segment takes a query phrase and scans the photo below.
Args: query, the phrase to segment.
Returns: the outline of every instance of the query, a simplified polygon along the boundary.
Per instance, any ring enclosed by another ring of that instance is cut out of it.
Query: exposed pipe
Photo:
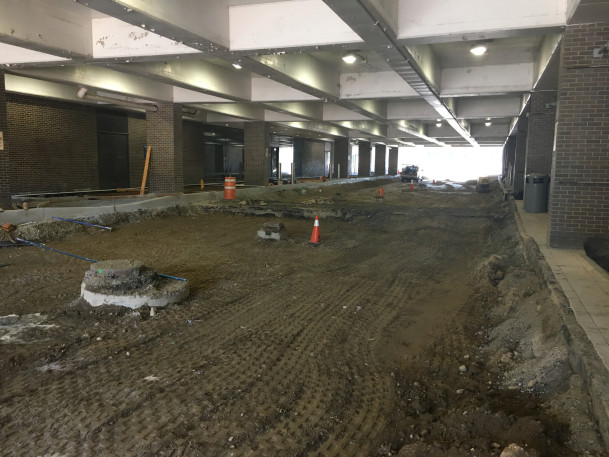
[[[82,99],[98,101],[117,105],[126,107],[139,109],[143,109],[147,111],[156,112],[158,111],[158,107],[156,104],[148,103],[141,103],[118,99],[110,97],[101,96],[96,94],[88,94],[88,88],[82,87],[77,90],[77,96]]]
[[[85,225],[101,228],[111,231],[112,231],[112,227],[99,225],[70,219],[57,217],[53,216],[52,218],[54,219],[71,222],[80,224]]]

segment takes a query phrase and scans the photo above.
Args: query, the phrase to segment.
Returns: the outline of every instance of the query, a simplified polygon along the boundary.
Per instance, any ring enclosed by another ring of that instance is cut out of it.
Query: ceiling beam
[[[27,1],[15,0],[0,0],[0,42],[56,56],[70,59],[74,58],[83,59],[92,55],[90,14],[85,7],[66,10],[56,3],[42,0],[31,0]]]
[[[467,130],[462,127],[448,107],[443,103],[439,96],[416,63],[414,57],[402,46],[398,43],[396,34],[389,24],[384,21],[384,11],[380,8],[375,0],[360,0],[356,2],[345,0],[323,0],[331,8],[366,42],[367,46],[381,56],[393,70],[397,72],[410,86],[434,108],[440,117],[447,120],[459,134],[471,144],[476,146],[476,143]]]

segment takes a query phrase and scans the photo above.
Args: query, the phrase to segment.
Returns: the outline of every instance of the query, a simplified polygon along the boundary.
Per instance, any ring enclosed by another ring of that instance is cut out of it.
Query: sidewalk
[[[548,223],[548,213],[529,213],[524,210],[523,201],[517,199],[516,206],[526,234],[534,239],[569,301],[577,321],[585,332],[605,367],[609,369],[609,273],[596,264],[593,260],[588,257],[583,249],[576,250],[558,249],[549,247],[547,239]]]

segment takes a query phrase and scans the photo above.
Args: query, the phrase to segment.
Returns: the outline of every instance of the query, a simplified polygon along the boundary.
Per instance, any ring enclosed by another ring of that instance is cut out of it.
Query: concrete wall
[[[609,92],[608,88],[609,70],[606,58],[593,58],[594,49],[605,45],[609,37],[609,23],[571,25],[567,26],[564,33],[560,67],[558,101],[556,151],[553,158],[551,182],[549,242],[551,247],[581,248],[584,240],[590,237],[609,236],[609,136]]]

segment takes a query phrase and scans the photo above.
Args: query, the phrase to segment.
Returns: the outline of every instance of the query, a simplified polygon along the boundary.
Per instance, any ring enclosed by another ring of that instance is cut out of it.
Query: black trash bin
[[[549,176],[541,174],[530,174],[525,176],[524,197],[524,210],[531,213],[538,213],[547,212],[548,187],[549,181]]]

